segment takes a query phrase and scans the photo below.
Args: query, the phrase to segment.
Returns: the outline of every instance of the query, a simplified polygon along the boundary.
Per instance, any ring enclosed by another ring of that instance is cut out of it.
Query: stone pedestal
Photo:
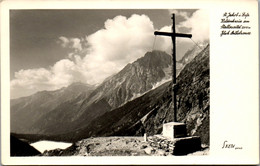
[[[163,124],[163,130],[162,134],[158,135],[150,136],[147,138],[147,142],[148,142],[150,146],[157,150],[164,151],[163,155],[186,155],[197,151],[202,150],[201,145],[201,140],[199,136],[190,136],[187,134],[186,125],[185,123],[173,122],[169,122],[171,123],[167,123]]]
[[[169,140],[172,144],[173,146],[173,150],[172,154],[175,155],[185,155],[189,153],[197,151],[201,149],[201,142],[200,137],[196,136],[187,136],[186,124],[185,123],[173,122],[169,122],[171,123],[167,123],[163,124],[163,131],[162,136]]]
[[[163,124],[163,136],[169,138],[167,139],[174,140],[172,139],[177,138],[186,137],[187,136],[186,127],[187,126],[183,123],[175,122],[169,122],[171,123],[167,123]]]
[[[173,139],[175,140],[170,140],[167,138],[161,135],[156,135],[148,137],[148,141],[151,147],[158,149],[163,150],[167,153],[165,154],[169,153],[173,155],[185,155],[201,150],[201,142],[200,137],[196,136],[190,136],[178,138]]]

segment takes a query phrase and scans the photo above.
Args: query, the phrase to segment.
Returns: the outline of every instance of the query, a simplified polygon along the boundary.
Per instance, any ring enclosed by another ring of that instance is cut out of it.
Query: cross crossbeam
[[[190,38],[193,36],[190,34],[174,33],[164,32],[155,31],[154,34],[155,35],[169,36],[172,37],[183,37]]]
[[[173,47],[172,56],[173,63],[172,74],[172,81],[173,79],[172,88],[172,96],[174,111],[174,122],[177,122],[177,101],[176,97],[177,93],[175,86],[176,82],[176,37],[192,38],[191,37],[193,36],[190,34],[175,33],[175,14],[172,14],[172,21],[173,23],[172,28],[172,32],[162,32],[156,31],[155,30],[154,35],[168,36],[172,38]]]

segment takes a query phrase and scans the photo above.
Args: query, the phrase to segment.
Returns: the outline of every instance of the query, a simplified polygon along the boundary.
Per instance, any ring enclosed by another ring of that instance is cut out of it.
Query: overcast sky
[[[209,19],[206,11],[200,10],[161,10],[157,9],[151,10],[99,10],[11,10],[10,15],[10,63],[11,85],[11,98],[15,98],[30,95],[38,91],[59,89],[72,83],[80,81],[85,83],[94,84],[100,83],[107,77],[121,70],[126,64],[130,63],[143,56],[147,51],[151,51],[153,48],[154,37],[153,32],[157,30],[170,32],[172,23],[171,16],[172,11],[176,14],[176,31],[184,33],[192,33],[193,39],[197,42],[204,42],[208,40],[209,34]],[[171,54],[172,45],[170,37],[162,37],[156,36],[155,49],[165,51]],[[177,59],[180,59],[188,49],[194,45],[190,39],[181,39],[177,38]]]

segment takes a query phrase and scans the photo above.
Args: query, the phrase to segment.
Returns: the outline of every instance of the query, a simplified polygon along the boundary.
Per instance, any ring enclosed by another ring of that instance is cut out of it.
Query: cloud
[[[60,38],[59,36],[59,41],[58,42],[63,48],[67,47],[69,43],[69,39],[63,36],[61,36]]]
[[[183,19],[187,20],[188,18],[189,20],[189,13],[186,11],[171,9],[169,10],[168,10],[170,14],[174,13],[176,15],[183,17]]]
[[[33,69],[21,70],[15,73],[15,79],[12,80],[10,84],[11,88],[11,98],[14,98],[22,96],[26,96],[36,92],[37,91],[45,90],[51,88],[47,83],[51,77],[51,74],[49,70],[42,68],[38,68],[40,69]]]
[[[64,48],[68,48],[75,49],[74,52],[69,54],[69,59],[64,59],[57,62],[48,68],[21,70],[15,73],[15,78],[11,82],[11,92],[12,98],[28,95],[41,90],[52,90],[67,86],[73,82],[79,81],[91,84],[101,83],[105,78],[119,71],[127,64],[134,61],[144,55],[147,51],[152,49],[152,42],[154,37],[153,35],[154,29],[152,21],[146,15],[134,15],[129,18],[122,16],[118,16],[112,19],[108,19],[104,24],[104,28],[82,39],[74,38],[68,38],[64,36],[59,37],[58,43]],[[83,57],[81,53],[85,53]]]
[[[87,71],[91,71],[91,75],[95,74],[92,78],[94,82],[100,82],[106,77],[118,71],[124,67],[128,63],[132,62],[138,58],[144,55],[146,51],[150,50],[152,46],[153,32],[154,31],[153,24],[147,16],[143,15],[133,15],[128,19],[123,16],[118,16],[113,19],[110,19],[105,22],[105,28],[91,35],[86,38],[90,48],[89,49],[88,54],[84,59],[85,65]]]
[[[81,39],[77,38],[69,38],[62,36],[60,36],[58,41],[56,42],[59,44],[64,48],[69,48],[74,50],[72,51],[77,51],[77,52],[82,50],[82,48]]]
[[[16,78],[11,81],[11,98],[16,98],[18,97],[30,95],[38,91],[47,90],[55,90],[69,85],[74,82],[86,82],[85,76],[83,71],[82,73],[82,69],[78,62],[80,59],[80,57],[74,56],[75,62],[68,59],[64,59],[57,62],[51,67],[47,69],[43,68],[33,69],[21,70],[15,73],[15,77]]]
[[[192,35],[192,39],[197,42],[204,42],[209,40],[209,12],[206,10],[202,10],[202,9],[194,12],[190,18],[185,21],[181,22],[178,26],[179,31],[182,28],[190,28],[190,32]]]

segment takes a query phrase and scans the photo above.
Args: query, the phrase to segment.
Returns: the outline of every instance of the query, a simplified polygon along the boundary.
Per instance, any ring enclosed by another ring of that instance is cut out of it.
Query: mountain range
[[[17,99],[11,100],[11,131],[15,133],[32,134],[50,134],[65,133],[76,129],[80,126],[88,125],[93,119],[119,106],[153,88],[154,85],[166,78],[170,78],[170,74],[169,69],[171,65],[171,56],[170,56],[164,52],[158,51],[154,51],[152,52],[148,52],[141,58],[132,63],[127,65],[118,73],[108,78],[97,87],[81,83],[74,83],[68,87],[53,91],[42,91],[30,96]]]
[[[99,86],[94,86],[81,83],[75,83],[65,88],[54,91],[45,91],[39,92],[31,96],[11,100],[11,132],[16,134],[17,137],[22,137],[36,141],[38,139],[46,139],[73,142],[85,138],[99,136],[142,135],[142,129],[149,135],[161,133],[163,123],[172,121],[173,117],[171,94],[171,81],[166,81],[171,79],[171,56],[164,52],[158,51],[146,52],[143,57],[138,59],[134,62],[125,66],[121,71],[105,80]],[[187,125],[188,134],[201,136],[203,143],[209,144],[209,44],[202,50],[191,50],[186,53],[184,57],[189,60],[181,60],[179,66],[179,74],[177,80],[177,94],[178,108],[177,117],[178,121],[185,122]]]

